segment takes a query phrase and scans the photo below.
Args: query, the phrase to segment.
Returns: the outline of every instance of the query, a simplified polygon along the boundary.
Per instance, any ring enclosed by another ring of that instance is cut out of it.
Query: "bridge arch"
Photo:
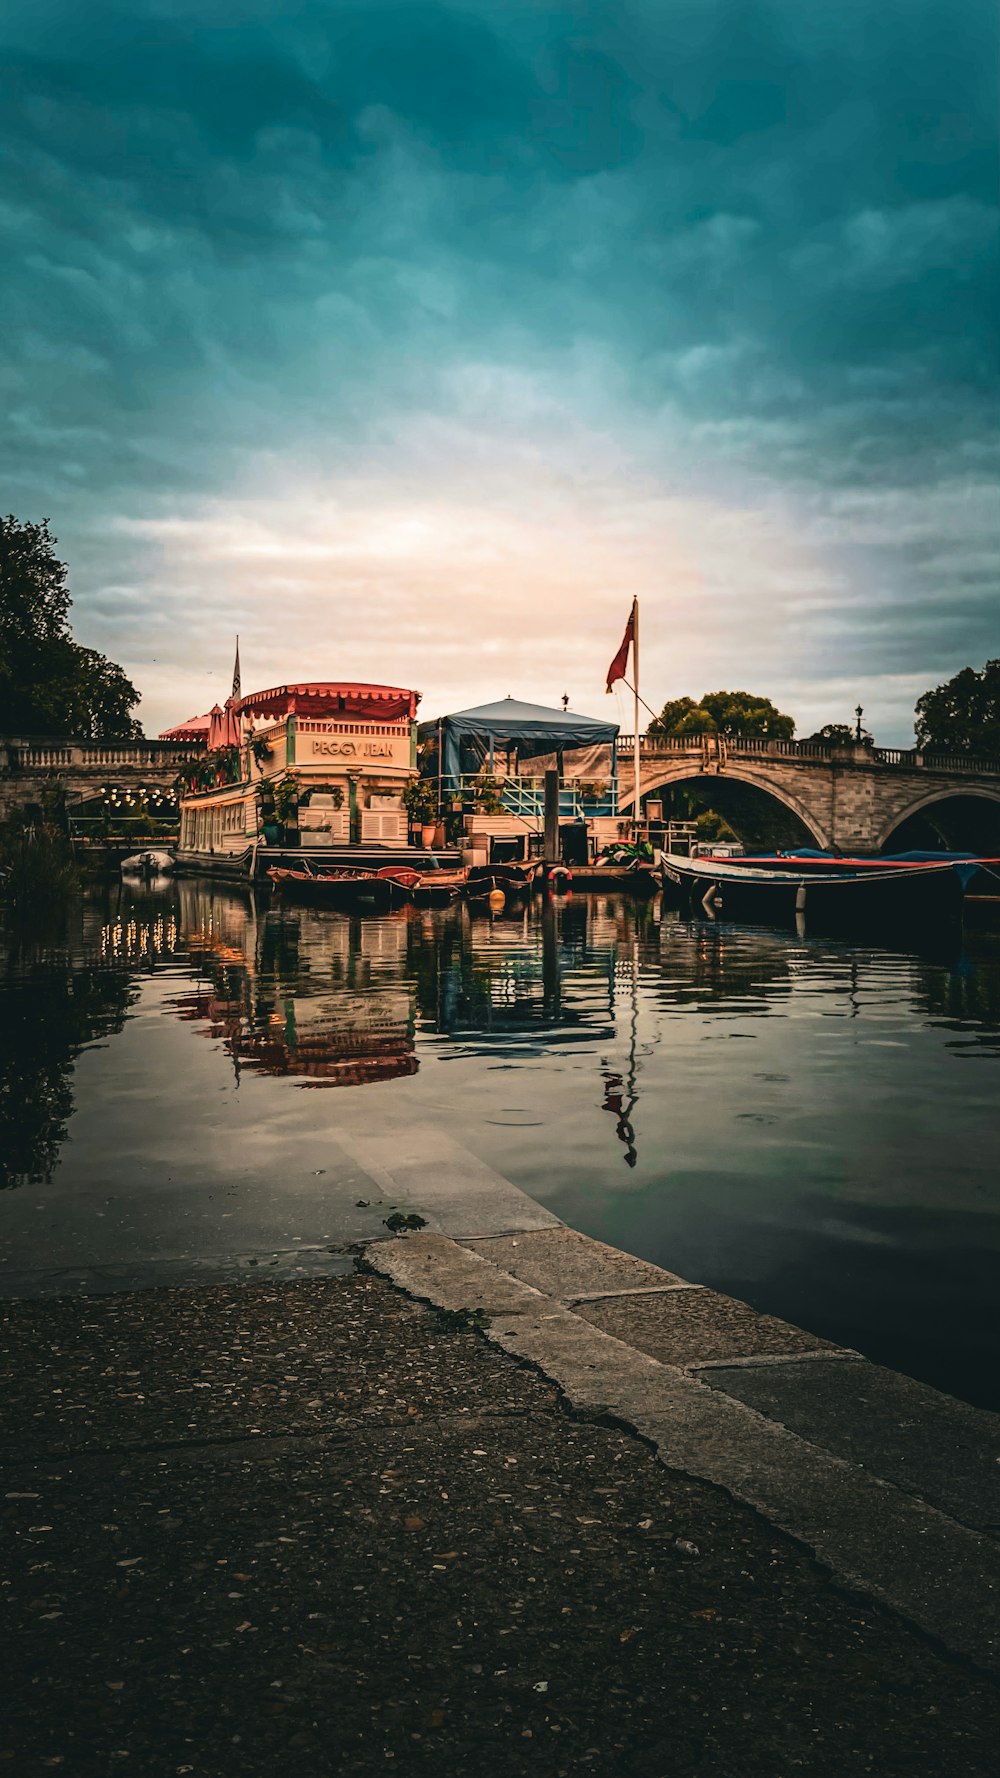
[[[996,817],[988,826],[995,831],[996,838],[983,846],[981,842],[976,845],[961,846],[954,837],[951,843],[956,850],[995,850],[1000,854],[1000,789],[973,787],[957,789],[953,786],[945,789],[937,789],[917,798],[903,809],[892,815],[885,824],[877,840],[876,850],[880,852],[889,848],[890,842],[911,822],[932,808],[950,803],[960,823],[963,811],[954,805],[977,803],[985,805],[983,813],[988,814],[991,805]],[[921,844],[920,837],[902,834],[902,842],[910,841],[915,847]]]
[[[831,841],[824,827],[799,799],[782,786],[777,785],[765,772],[739,764],[727,763],[725,770],[719,773],[705,773],[692,760],[683,758],[674,762],[664,761],[663,766],[653,765],[641,774],[640,794],[646,796],[661,788],[679,787],[685,784],[696,785],[704,793],[714,792],[718,802],[720,788],[730,782],[741,783],[783,807],[800,823],[806,834],[806,843],[811,840],[818,849],[829,849]],[[634,791],[624,772],[619,783],[619,811],[625,811],[634,805]],[[728,820],[730,816],[721,808],[719,812]]]

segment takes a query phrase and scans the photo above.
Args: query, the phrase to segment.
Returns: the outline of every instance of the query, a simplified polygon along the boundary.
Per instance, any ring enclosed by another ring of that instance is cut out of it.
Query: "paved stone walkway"
[[[16,1302],[3,1307],[3,1665],[8,1708],[0,1735],[0,1772],[245,1778],[407,1771],[500,1778],[592,1772],[606,1778],[716,1778],[993,1777],[998,1694],[990,1678],[939,1652],[893,1614],[844,1591],[796,1544],[719,1488],[668,1467],[620,1427],[570,1415],[558,1390],[481,1334],[473,1317],[421,1307],[377,1276],[340,1278]],[[508,1272],[479,1264],[493,1291],[526,1288]],[[417,1263],[419,1247],[385,1242],[376,1256]],[[622,1342],[573,1315],[586,1338]]]

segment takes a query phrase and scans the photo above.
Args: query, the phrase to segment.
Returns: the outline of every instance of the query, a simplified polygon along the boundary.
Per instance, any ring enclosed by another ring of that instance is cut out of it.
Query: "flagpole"
[[[634,716],[634,815],[636,840],[639,836],[640,806],[640,748],[639,725],[639,611],[638,598],[634,595],[632,613],[633,636]]]

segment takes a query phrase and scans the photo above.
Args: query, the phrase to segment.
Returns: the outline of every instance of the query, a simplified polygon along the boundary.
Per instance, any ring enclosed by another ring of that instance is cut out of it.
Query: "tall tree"
[[[980,672],[968,666],[950,680],[927,692],[917,701],[915,712],[915,731],[918,748],[947,751],[1000,754],[1000,658],[987,662]]]
[[[697,702],[688,697],[668,701],[658,716],[649,725],[647,732],[651,735],[677,736],[716,731],[728,736],[790,738],[794,735],[795,719],[783,713],[766,697],[741,691],[718,691],[704,694]]]
[[[85,739],[141,737],[141,725],[130,715],[140,696],[121,668],[98,652],[74,643],[68,621],[70,602],[66,565],[58,559],[47,522],[22,522],[10,515],[0,518],[0,722],[7,731],[68,733]]]

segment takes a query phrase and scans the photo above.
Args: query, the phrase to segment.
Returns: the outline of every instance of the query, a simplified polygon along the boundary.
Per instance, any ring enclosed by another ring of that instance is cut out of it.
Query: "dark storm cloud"
[[[979,0],[846,0],[834,9],[788,0],[657,0],[644,5],[346,4],[228,6],[203,4],[8,11],[2,112],[6,426],[0,468],[15,511],[49,511],[72,559],[80,613],[105,645],[123,626],[141,662],[140,636],[165,601],[141,533],[114,524],[192,512],[200,501],[234,499],[261,474],[261,454],[332,482],[360,470],[410,487],[427,459],[460,490],[471,452],[481,453],[483,485],[497,472],[489,452],[536,454],[579,488],[582,523],[603,465],[561,457],[568,431],[616,440],[639,478],[737,512],[777,497],[830,571],[823,613],[784,591],[797,653],[789,675],[866,667],[933,677],[995,649],[997,275],[995,9]],[[767,585],[754,582],[734,605],[733,646],[754,633]],[[165,591],[176,612],[199,604],[196,546]]]

